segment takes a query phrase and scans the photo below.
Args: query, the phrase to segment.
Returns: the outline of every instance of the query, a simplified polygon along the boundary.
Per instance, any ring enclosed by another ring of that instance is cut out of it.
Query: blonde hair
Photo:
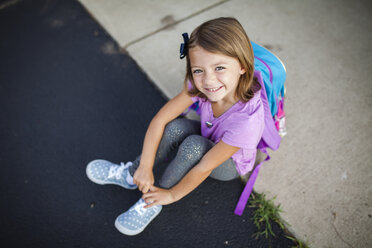
[[[187,49],[199,46],[205,50],[212,53],[222,54],[237,59],[242,67],[247,71],[244,74],[240,76],[237,88],[235,93],[239,100],[247,103],[254,95],[255,91],[260,90],[260,85],[254,77],[254,58],[252,46],[248,37],[240,23],[235,18],[227,17],[222,17],[205,22],[197,27],[191,34],[190,38],[187,45]],[[187,54],[186,59],[187,59],[186,72],[184,86],[190,96],[198,96],[206,100],[206,96],[197,89],[193,80],[189,56]],[[192,88],[188,90],[188,81],[192,83]]]

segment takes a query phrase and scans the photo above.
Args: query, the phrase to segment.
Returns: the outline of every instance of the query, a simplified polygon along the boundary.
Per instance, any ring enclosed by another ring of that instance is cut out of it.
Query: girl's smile
[[[211,88],[204,88],[208,91],[211,92],[215,92],[221,89],[222,89],[223,86],[219,86],[221,87]]]
[[[240,76],[245,73],[245,69],[241,67],[240,63],[237,59],[221,54],[212,53],[207,51],[199,46],[197,46],[189,49],[189,56],[194,83],[198,90],[202,92],[211,102],[230,103],[235,103],[237,100],[235,93],[239,82]]]

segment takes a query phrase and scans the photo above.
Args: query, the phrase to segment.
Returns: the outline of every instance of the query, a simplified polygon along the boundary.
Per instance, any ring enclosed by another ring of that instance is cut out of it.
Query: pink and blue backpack
[[[252,190],[262,163],[270,159],[270,157],[266,149],[278,150],[282,137],[286,135],[285,120],[284,103],[285,89],[284,85],[286,78],[286,68],[279,58],[263,47],[251,42],[254,54],[254,62],[255,70],[254,75],[258,80],[261,85],[261,99],[264,105],[265,121],[265,128],[261,139],[257,147],[259,150],[267,155],[266,159],[255,166],[240,197],[234,212],[237,215],[241,216],[243,212]]]
[[[285,123],[284,100],[285,90],[284,83],[286,79],[286,70],[284,65],[281,60],[268,50],[263,47],[251,42],[254,54],[254,63],[255,69],[254,74],[261,86],[261,99],[264,105],[265,119],[265,126],[262,137],[257,147],[261,152],[267,155],[266,159],[255,166],[240,197],[234,212],[237,215],[241,216],[244,210],[252,190],[262,163],[270,159],[270,157],[266,149],[269,148],[273,150],[278,150],[282,138],[286,133]],[[197,101],[191,107],[190,105],[189,110],[195,110],[200,116],[200,110]]]

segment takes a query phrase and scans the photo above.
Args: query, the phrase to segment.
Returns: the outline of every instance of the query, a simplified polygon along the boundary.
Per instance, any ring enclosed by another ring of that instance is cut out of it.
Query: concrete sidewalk
[[[368,1],[294,1],[284,0],[246,1],[242,0],[220,1],[215,0],[201,1],[192,0],[186,1],[133,1],[109,0],[105,1],[91,0],[79,0],[91,14],[132,57],[164,93],[168,98],[175,96],[182,87],[185,67],[185,61],[179,61],[179,46],[182,32],[190,32],[203,21],[222,16],[234,16],[241,22],[252,40],[268,48],[280,57],[287,67],[287,91],[286,106],[288,135],[284,138],[279,151],[272,153],[272,159],[262,167],[254,189],[259,192],[266,192],[270,197],[277,196],[276,203],[281,205],[284,210],[282,218],[291,224],[289,230],[302,240],[307,241],[311,247],[372,247],[372,186],[372,161],[371,157],[372,147],[370,140],[372,136],[372,86],[368,75],[372,67],[371,41],[372,37],[372,4]]]

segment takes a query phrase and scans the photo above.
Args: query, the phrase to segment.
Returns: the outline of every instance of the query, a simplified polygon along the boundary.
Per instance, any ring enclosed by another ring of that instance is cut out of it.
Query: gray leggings
[[[172,121],[167,125],[157,151],[154,166],[165,161],[170,155],[173,150],[178,148],[176,156],[168,165],[164,173],[159,182],[160,187],[165,188],[171,188],[181,180],[202,158],[215,144],[215,143],[208,139],[201,136],[200,126],[200,122],[184,118],[180,118]],[[235,162],[230,158],[213,170],[209,177],[223,181],[228,181],[236,178],[239,176],[235,168]],[[129,169],[130,174],[133,176],[135,171],[139,166],[141,156],[138,156]]]

